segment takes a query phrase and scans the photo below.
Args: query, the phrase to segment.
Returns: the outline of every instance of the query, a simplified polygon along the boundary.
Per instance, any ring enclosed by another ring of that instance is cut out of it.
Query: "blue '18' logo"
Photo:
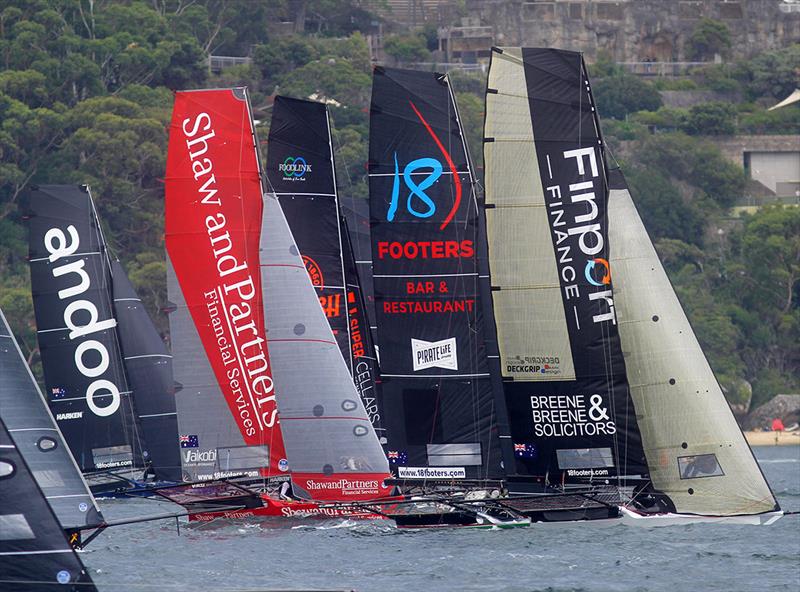
[[[429,188],[440,178],[443,172],[443,166],[439,161],[433,158],[426,157],[409,162],[405,167],[402,174],[403,180],[409,192],[406,202],[406,207],[409,213],[418,218],[430,218],[436,211],[436,203],[424,192]],[[397,156],[395,152],[394,157],[395,168],[391,202],[387,215],[387,220],[391,223],[394,219],[399,205],[400,183],[400,176]],[[418,184],[412,178],[413,173],[422,168],[430,168],[431,172]],[[414,205],[415,197],[426,206],[426,210],[417,210]]]

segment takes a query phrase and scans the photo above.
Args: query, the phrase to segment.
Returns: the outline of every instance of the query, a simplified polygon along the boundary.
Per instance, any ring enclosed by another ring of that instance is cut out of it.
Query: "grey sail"
[[[183,481],[207,480],[240,473],[240,464],[236,458],[236,450],[244,451],[246,444],[225,400],[213,371],[181,290],[172,264],[167,256],[167,276],[168,296],[171,303],[169,319],[173,361],[173,373],[176,383],[175,401],[177,410]],[[234,459],[228,452],[233,451]]]
[[[618,171],[611,174],[608,210],[610,257],[619,330],[630,386],[651,478],[656,489],[668,495],[679,513],[726,516],[764,513],[780,509],[756,462],[698,342],[636,209],[622,175]]]
[[[355,499],[386,494],[382,481],[389,473],[388,464],[312,284],[275,194],[267,194],[265,198],[260,247],[261,279],[268,344],[282,431],[295,493],[301,497],[321,499]]]
[[[5,316],[0,310],[0,414],[14,441],[64,530],[78,529],[97,526],[103,522],[103,518],[65,442],[11,331]]]
[[[92,579],[69,543],[52,509],[32,475],[20,448],[10,436],[0,416],[0,585],[2,592],[96,592]]]

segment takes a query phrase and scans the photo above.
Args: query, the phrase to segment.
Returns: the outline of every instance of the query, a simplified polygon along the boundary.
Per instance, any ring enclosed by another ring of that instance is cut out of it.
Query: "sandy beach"
[[[754,431],[748,431],[744,432],[746,438],[751,446],[791,445],[800,445],[800,430],[790,432]]]

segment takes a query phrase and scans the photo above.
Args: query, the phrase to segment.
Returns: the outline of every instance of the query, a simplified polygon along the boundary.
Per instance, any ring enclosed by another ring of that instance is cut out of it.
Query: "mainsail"
[[[0,507],[0,588],[5,592],[97,591],[91,578],[67,540],[64,532],[20,450],[20,446],[12,439],[1,417],[0,420],[0,487],[2,491],[2,503]]]
[[[337,191],[329,119],[326,104],[278,96],[274,102],[268,144],[266,175],[268,187],[277,197],[315,289],[374,428],[381,435],[381,412],[377,389],[377,364],[364,311],[357,272],[343,219]]]
[[[102,515],[57,427],[56,423],[22,354],[5,317],[0,309],[0,412],[7,428],[63,529],[70,530],[97,526],[103,522]]]
[[[266,340],[259,273],[259,238],[262,210],[261,183],[251,116],[245,88],[176,92],[170,133],[166,183],[166,243],[168,255],[168,289],[171,308],[170,321],[180,435],[184,477],[189,480],[237,476],[278,476],[288,471]]]
[[[608,203],[610,262],[614,275],[614,299],[622,345],[651,478],[655,489],[667,495],[678,513],[725,516],[762,513],[780,510],[777,502],[762,474],[716,380],[660,261],[633,202],[621,171],[612,171],[610,175],[610,194]]]
[[[30,258],[31,280],[39,343],[49,405],[78,465],[85,472],[125,469],[144,466],[142,443],[133,401],[124,368],[112,303],[110,262],[92,200],[88,188],[71,185],[39,186],[32,194],[30,205]]]
[[[120,343],[127,375],[134,399],[144,442],[148,445],[143,452],[158,480],[165,481],[181,481],[181,467],[177,436],[177,424],[171,356],[119,261],[113,261],[111,266],[115,315],[118,323]]]
[[[607,190],[603,148],[594,116],[594,107],[581,54],[547,49],[494,48],[487,85],[484,151],[486,174],[486,214],[493,300],[503,382],[516,458],[513,474],[538,478],[550,483],[602,481],[615,477],[644,475],[647,471],[619,342],[608,261]]]
[[[449,81],[441,74],[377,67],[374,72],[370,118],[369,173],[375,300],[389,457],[401,478],[482,478],[503,476],[497,428],[498,396],[492,386],[487,365],[477,250],[478,238],[478,210],[472,172]]]

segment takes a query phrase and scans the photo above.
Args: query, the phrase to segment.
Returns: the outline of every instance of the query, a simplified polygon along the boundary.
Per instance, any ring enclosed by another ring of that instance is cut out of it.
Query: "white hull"
[[[708,516],[672,513],[654,514],[642,514],[621,505],[621,523],[629,526],[644,527],[672,526],[701,523],[720,524],[765,525],[769,525],[780,519],[783,515],[782,511],[751,515],[727,516]]]

